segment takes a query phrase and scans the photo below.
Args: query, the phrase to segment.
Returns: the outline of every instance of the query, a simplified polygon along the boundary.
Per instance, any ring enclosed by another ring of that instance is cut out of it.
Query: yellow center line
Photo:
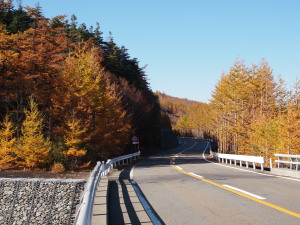
[[[185,171],[180,169],[175,166],[170,162],[170,165],[175,169],[185,174],[190,176],[208,183],[223,189],[236,194],[244,197],[257,202],[275,209],[293,216],[300,218],[300,214],[296,213],[278,206],[267,202],[253,197],[240,192],[229,188],[216,183],[211,181],[204,178],[201,178],[197,176],[195,176]]]

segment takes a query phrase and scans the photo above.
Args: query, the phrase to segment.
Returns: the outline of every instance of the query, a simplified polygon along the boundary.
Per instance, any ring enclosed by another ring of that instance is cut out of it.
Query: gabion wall
[[[3,225],[30,225],[41,224],[45,225],[49,224],[65,225],[74,224],[76,207],[79,203],[82,192],[84,188],[85,180],[67,179],[20,179],[0,178],[0,224]]]

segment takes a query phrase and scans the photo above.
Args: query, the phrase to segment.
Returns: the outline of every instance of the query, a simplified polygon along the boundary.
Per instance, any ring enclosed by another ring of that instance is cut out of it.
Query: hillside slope
[[[195,101],[189,100],[185,98],[180,98],[171,96],[166,94],[162,92],[156,92],[155,94],[159,97],[159,101],[161,108],[162,111],[166,113],[169,117],[171,121],[172,126],[173,128],[176,124],[179,118],[186,114],[191,106],[196,104],[199,102]]]

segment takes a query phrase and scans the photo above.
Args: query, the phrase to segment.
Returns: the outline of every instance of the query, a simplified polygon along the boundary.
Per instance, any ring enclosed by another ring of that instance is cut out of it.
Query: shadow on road
[[[144,208],[142,206],[139,199],[136,194],[134,189],[130,181],[130,171],[133,165],[127,167],[121,172],[114,172],[112,175],[108,176],[109,181],[108,202],[108,224],[114,225],[131,224],[135,225],[146,224],[153,224]],[[148,205],[150,205],[151,210],[156,216],[159,221],[160,219],[160,224],[164,224],[164,223],[151,206],[148,201]],[[145,201],[147,201],[144,195],[142,194]],[[139,193],[143,192],[139,189]],[[137,183],[134,185],[138,187]]]

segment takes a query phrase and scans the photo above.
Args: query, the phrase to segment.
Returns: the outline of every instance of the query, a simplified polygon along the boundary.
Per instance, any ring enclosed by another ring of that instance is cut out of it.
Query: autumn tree
[[[213,94],[212,104],[214,116],[214,132],[219,141],[220,151],[241,154],[251,154],[256,153],[268,156],[278,147],[269,143],[275,138],[273,129],[277,130],[278,125],[275,121],[278,114],[279,108],[278,104],[279,98],[283,97],[282,91],[276,83],[273,77],[272,71],[267,62],[263,61],[258,65],[254,65],[248,69],[242,61],[238,61],[230,69],[229,73],[223,75],[220,81],[217,85]],[[267,125],[268,129],[264,129]]]
[[[52,28],[48,19],[44,18],[37,10],[28,8],[28,13],[30,12],[31,17],[35,19],[35,27],[32,27],[16,34],[9,34],[7,30],[0,24],[0,60],[1,68],[0,79],[1,91],[0,96],[1,114],[6,114],[3,112],[10,112],[17,126],[17,136],[20,137],[20,129],[23,118],[22,110],[28,100],[29,96],[32,96],[40,102],[40,106],[45,116],[45,122],[47,122],[48,132],[50,136],[52,126],[49,111],[50,95],[53,91],[53,81],[58,75],[58,70],[62,62],[65,58],[68,47],[68,42],[65,36],[63,28]]]
[[[78,167],[80,162],[81,158],[86,155],[86,150],[81,148],[82,143],[84,143],[85,139],[83,138],[86,131],[86,128],[82,126],[80,119],[77,119],[74,113],[66,123],[67,128],[65,131],[64,138],[67,149],[63,154],[69,159],[68,161],[69,167],[74,168]]]
[[[111,155],[121,154],[129,143],[131,134],[139,136],[143,145],[158,145],[160,140],[161,116],[158,98],[150,89],[144,67],[140,67],[137,58],[131,58],[126,47],[118,47],[111,36],[108,41],[103,41],[102,34],[99,24],[94,27],[87,28],[85,24],[78,24],[76,16],[72,16],[69,22],[65,16],[57,16],[50,20],[44,16],[40,6],[33,8],[20,6],[16,10],[12,1],[1,1],[0,6],[0,120],[8,113],[16,126],[16,138],[22,137],[21,129],[24,118],[23,110],[27,105],[30,95],[39,103],[39,109],[43,116],[45,134],[60,148],[50,152],[57,158],[61,155],[65,146],[61,143],[68,128],[67,122],[72,111],[86,129],[82,138],[87,140],[82,144],[88,146],[86,157],[90,157],[91,152],[97,152],[99,157],[105,158]]]
[[[97,48],[86,45],[79,48],[68,57],[62,70],[60,79],[57,80],[55,93],[52,97],[53,112],[57,121],[59,133],[65,133],[68,128],[65,123],[70,116],[70,112],[74,112],[77,118],[81,121],[81,125],[87,129],[80,137],[86,142],[91,144],[97,149],[98,157],[107,157],[112,154],[119,154],[121,149],[127,144],[129,140],[128,133],[130,126],[127,113],[123,108],[121,100],[117,90],[117,85],[109,80],[109,75],[105,72],[100,64],[99,59],[100,59]]]
[[[12,122],[10,120],[8,115],[6,115],[3,122],[1,123],[0,138],[0,170],[15,167],[15,162],[16,158],[15,154],[16,144],[16,138],[14,137],[15,129]]]
[[[22,124],[22,137],[20,138],[18,148],[16,152],[18,159],[17,164],[21,167],[29,168],[33,169],[41,167],[45,167],[45,166],[49,161],[49,152],[51,148],[51,144],[49,139],[45,138],[43,134],[43,119],[41,113],[39,112],[37,103],[35,102],[33,98],[30,98],[29,103],[29,108],[24,110],[25,118]]]

